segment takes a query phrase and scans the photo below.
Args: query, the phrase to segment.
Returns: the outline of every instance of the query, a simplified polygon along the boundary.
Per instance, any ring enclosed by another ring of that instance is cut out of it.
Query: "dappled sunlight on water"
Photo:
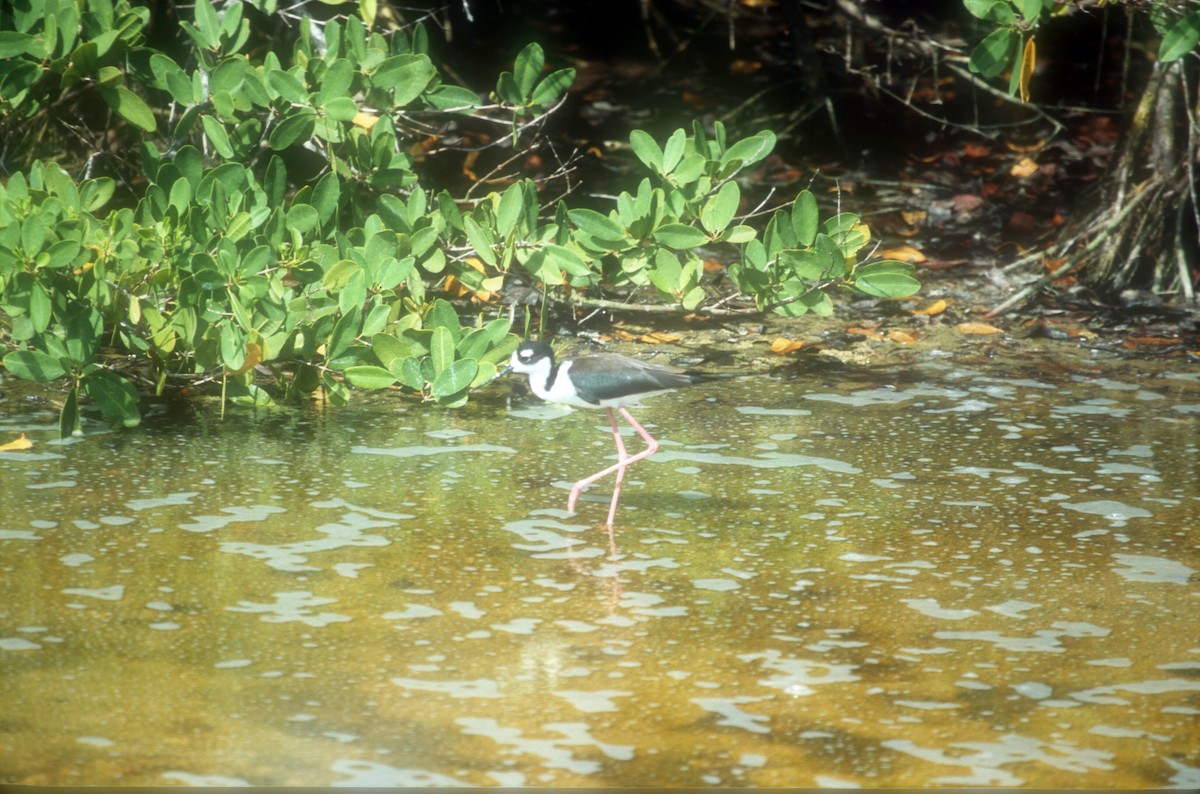
[[[1160,373],[1045,376],[931,363],[860,384],[759,378],[711,384],[652,400],[633,413],[664,442],[660,453],[628,471],[613,544],[602,527],[612,481],[594,485],[573,517],[563,510],[571,483],[615,458],[604,414],[480,402],[454,413],[382,398],[327,412],[286,412],[53,441],[53,416],[0,417],[0,432],[26,431],[39,442],[31,453],[0,453],[0,664],[7,692],[0,705],[0,781],[12,783],[339,785],[1200,786],[1200,468],[1200,375]]]

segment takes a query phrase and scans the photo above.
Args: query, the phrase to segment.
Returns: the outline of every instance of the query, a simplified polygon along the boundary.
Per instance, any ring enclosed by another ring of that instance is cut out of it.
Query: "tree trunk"
[[[1159,295],[1195,301],[1197,277],[1200,273],[1200,248],[1197,244],[1198,219],[1196,166],[1200,147],[1197,119],[1200,103],[1188,90],[1195,90],[1194,69],[1185,68],[1186,58],[1167,64],[1156,61],[1120,146],[1091,199],[1088,210],[1065,227],[1062,240],[1074,240],[1093,249],[1082,257],[1081,280],[1110,300],[1127,290],[1150,290]],[[1123,212],[1134,200],[1139,205],[1134,212]]]

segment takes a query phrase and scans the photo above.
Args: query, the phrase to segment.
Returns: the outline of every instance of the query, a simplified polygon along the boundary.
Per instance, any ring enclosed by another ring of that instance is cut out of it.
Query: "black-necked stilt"
[[[589,354],[557,362],[551,347],[543,342],[524,342],[512,355],[509,367],[501,374],[513,371],[527,375],[533,392],[544,400],[576,407],[606,408],[618,454],[617,463],[575,483],[570,492],[567,507],[569,513],[574,513],[577,500],[585,487],[612,473],[616,472],[616,482],[606,524],[612,528],[625,469],[630,465],[655,453],[660,445],[626,410],[624,403],[655,394],[719,377],[677,370],[610,353]],[[614,407],[647,444],[647,449],[632,456],[628,455],[613,412]]]

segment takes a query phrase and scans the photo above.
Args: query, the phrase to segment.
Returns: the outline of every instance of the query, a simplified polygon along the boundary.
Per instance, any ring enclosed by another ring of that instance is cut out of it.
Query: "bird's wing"
[[[649,363],[612,353],[599,353],[573,359],[570,368],[570,377],[581,397],[590,402],[619,399],[633,395],[675,389],[705,380],[704,376]]]

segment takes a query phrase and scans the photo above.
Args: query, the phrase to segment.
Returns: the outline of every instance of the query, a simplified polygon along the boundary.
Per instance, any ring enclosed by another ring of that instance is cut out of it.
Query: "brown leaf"
[[[872,328],[854,327],[846,328],[846,333],[852,335],[858,335],[870,339],[884,339],[884,334]]]
[[[729,70],[730,74],[736,77],[744,77],[752,75],[762,69],[763,65],[761,61],[753,60],[735,59],[729,63]]]
[[[903,344],[913,344],[917,341],[918,336],[908,331],[899,329],[890,329],[888,333],[888,337],[891,341]]]
[[[978,159],[988,157],[991,153],[991,148],[982,144],[968,142],[964,144],[963,151],[965,157]]]
[[[959,213],[968,213],[980,207],[985,201],[978,196],[971,194],[959,194],[953,197],[952,202],[954,210]]]

